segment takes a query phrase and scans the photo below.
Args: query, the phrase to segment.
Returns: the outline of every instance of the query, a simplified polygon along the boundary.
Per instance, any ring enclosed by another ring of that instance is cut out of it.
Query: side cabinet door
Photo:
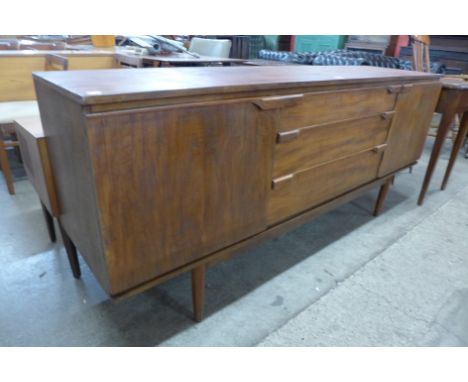
[[[255,105],[249,102],[232,102],[203,106],[185,106],[96,114],[88,116],[88,129],[102,230],[110,276],[112,293],[116,294],[182,266],[266,229],[266,201],[271,178],[271,162],[274,134]]]
[[[395,109],[395,114],[392,121],[387,141],[387,146],[379,170],[379,178],[411,164],[418,160],[421,156],[434,111],[440,94],[441,86],[439,83],[425,83],[427,84],[404,85],[399,92]]]

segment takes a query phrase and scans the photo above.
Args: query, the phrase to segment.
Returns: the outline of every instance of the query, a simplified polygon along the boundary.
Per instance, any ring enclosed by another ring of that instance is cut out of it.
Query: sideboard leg
[[[73,275],[77,279],[79,279],[81,275],[81,272],[77,254],[76,248],[74,244],[64,229],[59,219],[59,226],[62,237],[63,242],[67,253],[68,258]]]
[[[194,317],[194,321],[200,322],[203,318],[204,297],[205,287],[205,266],[203,265],[192,270],[192,294]]]
[[[377,217],[378,216],[379,216],[383,208],[386,197],[388,193],[390,187],[393,182],[394,177],[390,177],[381,187],[379,193],[378,198],[376,202],[373,215]]]
[[[41,201],[41,205],[46,222],[47,227],[50,239],[52,242],[56,242],[56,235],[55,230],[53,217],[42,202]]]

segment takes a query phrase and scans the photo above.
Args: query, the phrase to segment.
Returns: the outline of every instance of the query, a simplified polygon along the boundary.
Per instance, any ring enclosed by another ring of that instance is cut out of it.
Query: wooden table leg
[[[468,130],[468,112],[465,112],[461,120],[459,127],[458,133],[455,140],[451,153],[449,161],[444,177],[441,188],[441,190],[445,190],[455,162],[459,152],[465,140]]]
[[[77,254],[76,248],[74,244],[64,229],[59,219],[58,221],[60,230],[65,248],[67,253],[68,258],[73,275],[77,279],[79,279],[81,275],[81,272]]]
[[[444,142],[452,121],[455,115],[455,111],[451,110],[450,111],[446,111],[443,115],[439,126],[429,162],[418,200],[418,205],[423,205],[424,199],[437,162]]]
[[[375,206],[373,215],[376,217],[379,216],[383,208],[385,200],[391,185],[393,182],[394,176],[390,178],[381,186],[379,193]]]
[[[9,194],[14,195],[15,193],[13,182],[13,179],[7,154],[4,144],[3,140],[3,136],[0,131],[0,168],[2,171],[6,181],[7,187]]]
[[[47,227],[50,239],[52,242],[56,242],[56,237],[54,223],[53,217],[42,202],[41,201],[41,205],[46,222]]]
[[[205,287],[205,267],[206,266],[202,265],[192,270],[192,294],[194,317],[195,321],[200,322],[203,318],[204,299]]]

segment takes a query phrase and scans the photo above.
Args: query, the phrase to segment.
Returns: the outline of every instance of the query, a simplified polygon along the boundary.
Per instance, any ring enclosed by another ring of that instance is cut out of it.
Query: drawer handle
[[[403,85],[401,89],[401,93],[407,93],[412,89],[413,85],[411,84],[405,84],[407,85]]]
[[[298,138],[300,133],[301,132],[297,129],[295,130],[293,130],[285,132],[279,132],[277,135],[277,143],[284,143],[289,142]]]
[[[401,90],[401,85],[391,85],[393,86],[388,86],[387,89],[388,93],[392,94],[399,93]]]
[[[395,111],[387,111],[389,112],[384,112],[380,114],[381,118],[381,119],[385,120],[389,120],[392,119],[395,113]]]
[[[374,147],[372,150],[374,153],[378,153],[382,152],[386,149],[387,145],[387,143],[385,143]]]
[[[267,97],[263,98],[253,101],[256,106],[262,110],[267,110],[276,109],[295,106],[303,99],[304,95],[302,94],[298,94],[294,95],[279,96]]]
[[[272,188],[273,190],[277,190],[288,184],[293,179],[294,175],[295,174],[289,174],[275,179],[273,179],[272,184]]]

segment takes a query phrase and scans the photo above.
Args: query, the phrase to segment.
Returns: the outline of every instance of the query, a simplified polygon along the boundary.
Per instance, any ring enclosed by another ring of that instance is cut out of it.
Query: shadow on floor
[[[283,272],[318,252],[325,247],[373,219],[371,212],[378,190],[373,190],[355,201],[344,205],[290,232],[262,244],[229,260],[211,267],[207,270],[206,289],[205,318],[217,312]],[[105,323],[107,329],[113,332],[98,345],[109,346],[155,346],[187,328],[196,324],[192,319],[190,274],[186,273],[164,283],[141,294],[120,302],[114,302],[107,300],[93,308]],[[393,191],[385,206],[387,211],[404,201],[406,197]]]

